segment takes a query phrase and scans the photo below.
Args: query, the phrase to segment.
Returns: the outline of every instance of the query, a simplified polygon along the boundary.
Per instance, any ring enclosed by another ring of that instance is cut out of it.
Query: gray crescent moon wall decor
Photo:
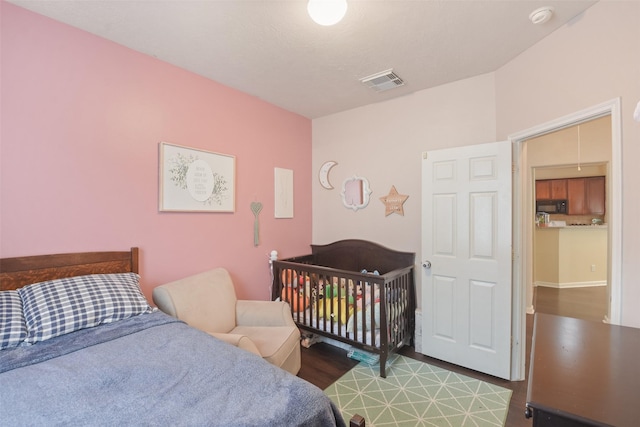
[[[320,168],[318,176],[321,186],[326,189],[332,189],[334,188],[331,184],[329,180],[329,172],[333,166],[337,165],[337,162],[333,161],[324,162]]]

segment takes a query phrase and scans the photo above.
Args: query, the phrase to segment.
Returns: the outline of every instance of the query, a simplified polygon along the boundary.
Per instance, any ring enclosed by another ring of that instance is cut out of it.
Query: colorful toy
[[[346,324],[348,319],[353,314],[353,307],[349,304],[345,298],[335,298],[328,299],[330,298],[321,299],[318,303],[319,316],[329,320],[335,319],[340,311],[340,319],[342,324]]]
[[[305,310],[309,305],[309,298],[301,294],[297,289],[289,287],[282,288],[281,299],[284,301],[288,302],[294,312],[301,312]]]
[[[283,269],[281,273],[281,278],[283,286],[281,294],[281,299],[289,303],[293,312],[302,312],[309,306],[308,289],[306,295],[302,293],[303,286],[298,286],[304,282],[304,277],[298,275],[296,271],[291,269]]]
[[[281,278],[283,286],[290,287],[294,287],[294,288],[298,286],[298,275],[296,271],[291,269],[283,269],[281,274]]]

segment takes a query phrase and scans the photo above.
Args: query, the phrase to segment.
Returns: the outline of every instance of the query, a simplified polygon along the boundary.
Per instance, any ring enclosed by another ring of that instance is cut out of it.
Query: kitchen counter
[[[602,225],[561,225],[563,226],[551,225],[545,227],[540,225],[537,229],[545,230],[546,229],[556,229],[579,230],[591,230],[608,229],[607,223]]]
[[[607,263],[608,227],[604,225],[574,226],[552,227],[536,227],[534,235],[534,282],[536,286],[543,286],[559,288],[565,288],[585,286],[602,286],[607,284]]]

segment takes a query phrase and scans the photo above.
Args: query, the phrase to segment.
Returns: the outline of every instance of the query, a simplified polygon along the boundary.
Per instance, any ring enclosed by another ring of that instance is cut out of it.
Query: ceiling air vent
[[[395,88],[404,85],[404,81],[396,74],[391,69],[363,78],[359,80],[368,87],[378,92],[379,92]]]

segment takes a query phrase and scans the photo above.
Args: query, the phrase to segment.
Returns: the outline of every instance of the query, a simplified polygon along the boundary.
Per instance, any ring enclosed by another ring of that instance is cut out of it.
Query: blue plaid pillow
[[[24,315],[27,331],[26,343],[34,343],[79,330],[153,311],[140,290],[138,274],[132,273],[120,273],[118,274],[102,274],[71,277],[33,284],[18,290],[22,300]]]
[[[27,330],[23,314],[22,302],[18,291],[11,290],[0,292],[0,349],[15,347],[21,344],[25,339],[27,335]]]

